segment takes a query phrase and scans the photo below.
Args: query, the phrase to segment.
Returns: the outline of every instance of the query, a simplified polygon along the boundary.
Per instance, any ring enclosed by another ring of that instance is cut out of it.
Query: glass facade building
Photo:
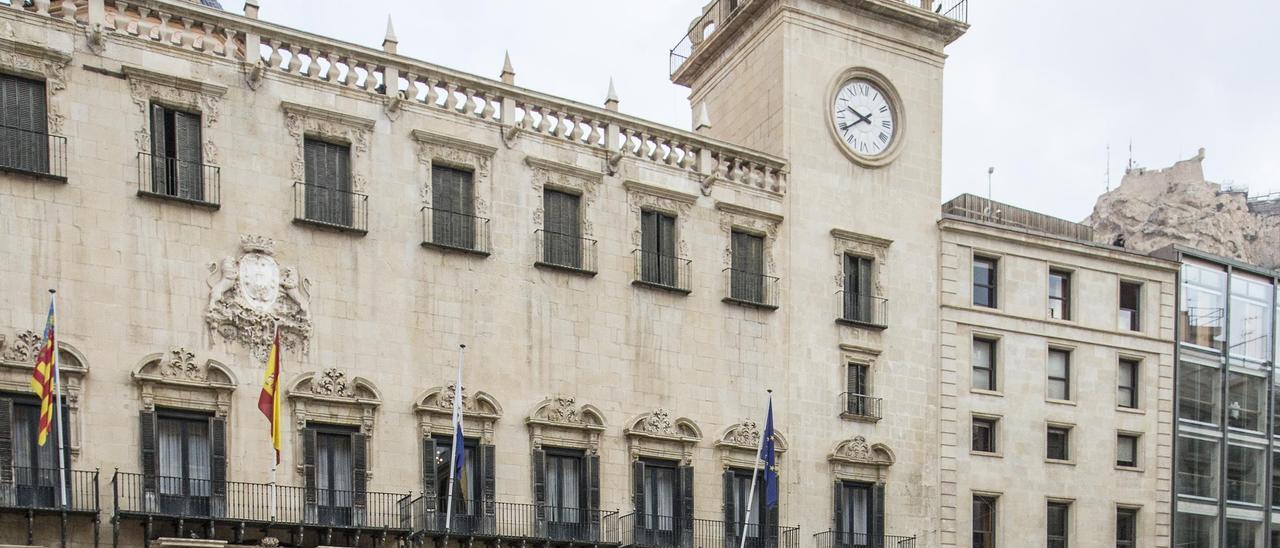
[[[1277,273],[1174,245],[1154,253],[1182,263],[1178,295],[1175,403],[1174,547],[1203,548],[1280,548],[1280,482],[1275,481],[1280,461],[1280,421],[1276,420],[1277,381],[1273,366],[1277,351]]]

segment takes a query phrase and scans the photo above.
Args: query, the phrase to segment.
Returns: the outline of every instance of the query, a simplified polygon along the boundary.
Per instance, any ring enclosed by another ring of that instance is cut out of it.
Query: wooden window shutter
[[[178,197],[196,200],[203,200],[203,186],[201,166],[202,161],[200,115],[177,111],[173,111],[175,135],[174,140],[175,147],[174,154],[178,187],[177,192]]]
[[[873,486],[872,495],[873,516],[870,529],[872,538],[877,539],[882,538],[885,533],[885,483],[878,483]]]
[[[843,496],[844,494],[843,483],[837,480],[834,485],[833,509],[834,513],[833,521],[835,525],[835,530],[838,537],[847,532],[848,525],[844,521],[844,501]]]
[[[490,517],[494,516],[496,509],[496,446],[482,444],[478,446],[481,464],[479,468],[482,474],[481,495],[483,514]]]
[[[14,482],[14,444],[12,423],[14,413],[12,400],[7,398],[0,398],[0,484],[10,484]]]
[[[679,500],[678,519],[676,526],[679,531],[683,546],[692,546],[694,521],[694,468],[690,466],[678,466],[677,472]]]
[[[314,514],[317,500],[317,489],[318,485],[316,465],[317,453],[317,432],[312,428],[303,428],[302,434],[303,456],[304,500],[308,508],[308,515]]]
[[[7,75],[0,75],[0,126],[4,127],[4,144],[0,146],[5,157],[0,158],[6,165],[20,169],[44,173],[48,173],[47,111],[44,82]]]
[[[324,190],[321,186],[322,164],[325,160],[322,148],[322,143],[313,140],[306,139],[304,145],[305,218],[322,221],[328,218]]]
[[[352,189],[352,178],[350,162],[350,150],[348,146],[334,145],[329,145],[333,159],[332,164],[334,171],[333,176],[336,192],[332,192],[333,202],[332,208],[336,215],[335,222],[344,226],[352,226],[353,210],[352,205],[353,197],[351,193]]]
[[[432,436],[427,436],[423,439],[422,456],[422,490],[425,509],[429,511],[436,511],[437,499],[437,485],[438,479],[435,459],[436,451],[436,441]]]
[[[160,105],[151,104],[151,168],[152,192],[159,194],[169,194],[168,186],[169,164],[167,160],[169,153],[167,146],[167,136],[166,109]]]
[[[633,482],[632,489],[632,496],[634,508],[633,532],[633,536],[636,542],[639,542],[646,537],[645,532],[645,525],[648,520],[645,514],[646,509],[645,502],[645,462],[637,460],[633,464],[632,478]]]
[[[156,492],[158,463],[157,446],[158,446],[156,413],[152,411],[142,411],[139,416],[140,420],[140,433],[139,443],[143,476],[143,487],[148,499],[154,498]]]
[[[227,462],[226,419],[219,417],[210,417],[208,428],[211,454],[210,467],[210,477],[211,515],[216,516],[224,515],[227,491]]]
[[[726,538],[734,544],[740,533],[741,526],[737,523],[736,490],[737,474],[731,469],[726,469],[723,474],[723,498],[725,530]]]
[[[601,517],[599,510],[601,505],[600,492],[600,460],[598,455],[586,454],[582,460],[585,473],[581,475],[581,482],[585,487],[585,496],[581,499],[588,512],[587,520],[590,530],[590,538],[595,538],[599,534]]]
[[[531,454],[531,459],[533,490],[533,501],[535,505],[536,520],[540,523],[546,521],[547,490],[546,487],[546,454],[544,450],[540,449],[534,449]]]
[[[357,515],[361,514],[367,503],[367,481],[368,459],[367,436],[360,432],[351,433],[352,475],[351,483],[353,494],[352,499],[353,507]]]

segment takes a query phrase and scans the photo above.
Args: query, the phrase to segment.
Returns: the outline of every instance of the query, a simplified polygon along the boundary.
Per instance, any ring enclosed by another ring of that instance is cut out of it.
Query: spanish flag
[[[275,451],[276,463],[279,464],[281,443],[280,428],[280,388],[281,352],[279,331],[277,327],[268,357],[263,385],[258,404],[259,409],[268,419],[270,423],[272,445]]]
[[[40,412],[38,426],[37,442],[40,447],[45,444],[53,423],[53,415],[55,402],[54,383],[56,363],[55,312],[54,301],[51,300],[41,347],[38,354],[32,376],[31,385],[32,389],[40,401]]]

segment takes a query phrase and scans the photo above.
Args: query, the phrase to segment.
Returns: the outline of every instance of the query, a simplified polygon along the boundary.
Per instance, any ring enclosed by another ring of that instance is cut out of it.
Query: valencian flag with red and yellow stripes
[[[280,432],[280,392],[281,352],[279,329],[277,327],[268,357],[262,391],[259,398],[258,407],[270,422],[272,445],[275,451],[276,465],[280,462],[281,437]]]
[[[33,372],[31,383],[32,389],[40,401],[40,412],[38,426],[37,442],[39,446],[44,446],[53,425],[53,415],[55,402],[54,383],[56,363],[55,354],[56,343],[55,330],[55,303],[51,300],[45,329]]]

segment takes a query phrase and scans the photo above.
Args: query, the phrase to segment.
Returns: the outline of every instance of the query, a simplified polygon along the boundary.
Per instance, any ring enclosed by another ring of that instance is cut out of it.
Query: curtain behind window
[[[182,425],[179,421],[160,419],[158,426],[158,457],[157,467],[159,490],[162,494],[177,495],[182,494],[181,482],[183,477],[182,460],[183,449],[182,430]]]
[[[188,467],[186,476],[189,480],[190,488],[189,494],[196,496],[209,496],[210,492],[211,468],[211,451],[209,440],[207,422],[190,421],[186,423],[187,431],[187,438],[186,442]]]

